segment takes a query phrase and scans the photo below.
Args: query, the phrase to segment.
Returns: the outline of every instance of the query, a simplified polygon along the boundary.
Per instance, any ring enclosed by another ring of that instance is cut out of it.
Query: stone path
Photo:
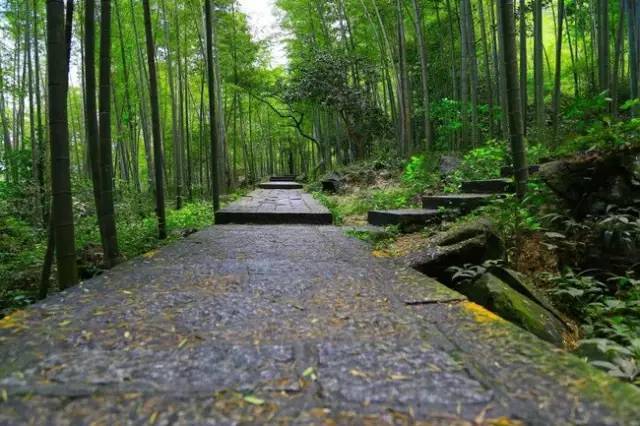
[[[368,247],[333,226],[264,226],[226,225],[204,230],[178,243],[119,266],[107,273],[0,321],[0,425],[9,424],[289,424],[443,424],[565,424],[632,425],[640,422],[640,391],[616,381],[495,316],[429,278],[386,259],[372,258]]]
[[[216,213],[216,223],[223,224],[332,224],[332,216],[328,209],[323,206],[310,195],[298,189],[258,189]]]

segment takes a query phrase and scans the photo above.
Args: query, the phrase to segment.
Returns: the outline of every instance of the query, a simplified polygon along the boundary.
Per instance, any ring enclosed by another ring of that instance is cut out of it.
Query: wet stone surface
[[[586,423],[597,424],[634,424],[640,417],[640,397],[634,388],[619,384],[525,332],[488,314],[459,295],[425,276],[386,259],[373,258],[364,244],[345,236],[344,230],[333,226],[263,226],[229,225],[215,227],[118,267],[108,273],[0,321],[0,424],[220,424],[257,423],[304,424],[411,424],[420,419],[435,424],[473,424],[479,418],[520,420],[530,424]]]
[[[275,180],[277,181],[272,181],[261,183],[259,184],[259,188],[263,189],[272,190],[283,190],[287,189],[289,190],[298,189],[302,189],[303,185],[299,183],[292,181],[281,181]]]
[[[267,184],[275,187],[271,189],[260,189],[252,192],[217,212],[216,217],[216,224],[331,224],[333,219],[328,209],[315,200],[312,196],[297,189],[273,189],[290,183],[273,182]],[[302,188],[302,185],[296,184],[296,188]]]

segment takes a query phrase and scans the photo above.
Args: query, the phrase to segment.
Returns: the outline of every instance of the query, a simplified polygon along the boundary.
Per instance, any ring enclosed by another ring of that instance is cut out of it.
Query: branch
[[[250,96],[265,104],[274,112],[281,118],[291,120],[294,124],[288,126],[296,129],[300,136],[314,143],[320,149],[320,143],[317,139],[312,136],[308,135],[302,128],[303,123],[304,119],[304,113],[299,113],[301,117],[297,117],[291,113],[289,114],[283,113],[276,108],[268,99],[254,94],[252,92],[248,92]]]

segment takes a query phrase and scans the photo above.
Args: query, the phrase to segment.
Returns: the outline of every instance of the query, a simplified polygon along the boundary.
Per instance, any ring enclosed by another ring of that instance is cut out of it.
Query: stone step
[[[399,209],[397,210],[383,210],[370,211],[368,214],[368,223],[375,226],[385,226],[396,225],[400,226],[415,225],[425,225],[438,219],[441,215],[440,211],[433,209]]]
[[[266,182],[259,184],[259,188],[264,189],[302,189],[303,185],[299,183],[291,181],[273,181],[271,182]]]
[[[514,170],[512,166],[504,166],[503,168],[502,166],[500,173],[501,177],[505,178],[512,177],[514,174]],[[540,169],[540,165],[530,165],[529,168],[529,174],[536,174],[538,173]]]
[[[496,195],[494,194],[479,194],[463,193],[461,194],[454,194],[430,196],[425,196],[422,198],[423,208],[435,210],[442,208],[455,208],[467,212],[475,209],[486,203]]]
[[[230,211],[221,210],[216,215],[216,224],[223,225],[235,224],[240,225],[246,224],[263,225],[331,225],[333,222],[333,218],[330,212],[319,213],[313,212],[258,212],[238,211],[228,210]]]
[[[283,176],[271,176],[270,179],[271,182],[292,182],[296,180],[296,176],[294,175],[287,175]]]
[[[494,194],[513,193],[516,188],[512,179],[491,179],[489,180],[485,180],[467,181],[462,183],[461,189],[463,193],[486,194]]]
[[[222,209],[216,212],[216,224],[226,225],[231,224],[246,224],[267,225],[290,224],[329,225],[333,223],[333,218],[329,210],[310,195],[299,190],[271,190],[261,189],[252,192]]]

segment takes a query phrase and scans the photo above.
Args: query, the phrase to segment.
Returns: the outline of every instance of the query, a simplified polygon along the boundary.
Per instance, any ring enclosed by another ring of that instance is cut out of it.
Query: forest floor
[[[128,423],[173,424],[259,422],[346,424],[370,422],[409,424],[421,419],[438,424],[640,424],[640,392],[502,320],[439,283],[392,260],[372,256],[368,247],[335,226],[286,226],[218,225],[121,265],[102,275],[0,320],[0,424],[37,423],[45,419],[54,424],[103,424]]]

